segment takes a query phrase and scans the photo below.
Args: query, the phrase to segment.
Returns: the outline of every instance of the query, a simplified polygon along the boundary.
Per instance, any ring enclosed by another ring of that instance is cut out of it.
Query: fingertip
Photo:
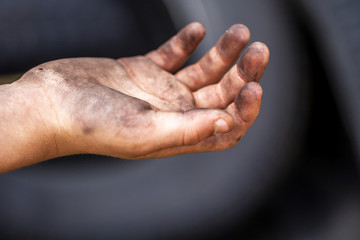
[[[254,42],[247,48],[244,54],[240,59],[237,64],[238,73],[242,77],[244,81],[249,82],[255,81],[256,82],[260,81],[261,78],[268,64],[270,52],[268,47],[264,43],[260,42]]]
[[[265,43],[261,42],[254,42],[252,45],[252,47],[258,51],[258,53],[262,55],[264,57],[262,58],[264,61],[264,65],[267,65],[270,55],[270,51],[268,47]]]
[[[206,33],[206,29],[205,29],[204,25],[199,22],[193,22],[188,25],[189,29],[190,29],[195,32],[200,36],[204,37]]]
[[[250,82],[250,83],[245,84],[241,91],[240,92],[235,99],[235,105],[240,116],[242,120],[246,122],[250,122],[254,120],[258,114],[259,110],[260,110],[261,100],[263,92],[262,88],[258,83],[254,82]]]
[[[252,103],[256,101],[262,97],[263,91],[262,87],[258,83],[254,82],[246,83],[239,93],[235,100],[236,104],[238,105],[242,103]]]
[[[195,50],[204,37],[205,35],[205,28],[200,22],[194,22],[187,25],[178,32],[175,36],[171,37],[168,41],[163,44],[157,49],[150,52],[145,56],[165,70],[169,72],[174,72],[180,68],[181,66]]]
[[[217,46],[218,46],[219,53],[222,58],[226,60],[236,61],[235,60],[239,56],[241,51],[248,43],[250,39],[250,32],[248,28],[244,25],[242,24],[235,24],[228,29],[219,42]]]
[[[256,58],[257,62],[263,66],[264,67],[266,67],[267,66],[270,54],[269,48],[268,47],[265,43],[261,42],[255,42],[251,44],[246,51],[246,55],[247,54],[251,56],[249,57]]]
[[[228,32],[234,35],[234,37],[242,42],[247,43],[250,39],[250,31],[247,26],[246,26],[242,24],[234,24],[229,28],[227,32]]]
[[[263,93],[263,90],[260,84],[256,82],[250,82],[246,84],[245,84],[241,91],[239,91],[244,93],[242,94],[251,94],[257,97],[261,97]]]
[[[181,41],[178,43],[180,44],[182,49],[189,54],[189,53],[193,52],[204,37],[205,35],[205,28],[201,23],[197,22],[194,22],[189,24],[180,32],[179,37]]]

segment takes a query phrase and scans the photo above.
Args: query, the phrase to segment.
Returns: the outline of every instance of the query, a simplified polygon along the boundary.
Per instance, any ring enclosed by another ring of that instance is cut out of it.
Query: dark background
[[[200,21],[207,27],[207,36],[188,64],[195,61],[210,48],[227,28],[236,23],[248,25],[252,33],[252,41],[264,41],[271,50],[270,63],[261,83],[264,89],[264,98],[261,112],[257,121],[237,147],[224,152],[181,156],[168,159],[155,159],[137,162],[100,156],[86,155],[60,158],[9,173],[0,176],[0,235],[2,239],[257,239],[360,239],[360,200],[358,168],[360,148],[359,70],[360,50],[360,2],[355,0],[321,0],[316,2],[308,0],[257,0],[165,1],[83,0],[1,0],[0,5],[0,83],[8,83],[15,80],[24,72],[40,63],[60,58],[88,56],[113,58],[143,54],[155,48],[191,21]]]

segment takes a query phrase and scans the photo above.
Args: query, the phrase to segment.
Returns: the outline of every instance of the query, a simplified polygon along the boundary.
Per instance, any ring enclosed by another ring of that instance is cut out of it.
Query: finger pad
[[[218,47],[220,56],[225,59],[230,58],[237,58],[240,53],[240,52],[246,45],[250,39],[250,33],[247,27],[241,24],[236,24],[231,27],[223,36],[221,40]]]
[[[181,48],[186,52],[192,52],[197,46],[204,37],[205,35],[205,29],[203,25],[197,22],[194,22],[185,27],[183,31],[179,34],[179,39],[180,39],[179,43],[181,44]]]
[[[260,85],[256,83],[252,82],[245,85],[238,95],[235,100],[235,104],[239,114],[242,120],[246,122],[254,120],[256,116],[257,116],[260,109],[262,93],[262,89]]]
[[[238,68],[240,75],[242,75],[247,82],[254,81],[258,82],[262,76],[268,63],[269,57],[269,51],[266,45],[262,43],[258,42],[254,43],[249,47],[241,58],[238,64]]]

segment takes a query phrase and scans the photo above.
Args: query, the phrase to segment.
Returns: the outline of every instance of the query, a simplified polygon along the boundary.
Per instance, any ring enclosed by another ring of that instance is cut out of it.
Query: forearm
[[[56,141],[52,133],[43,113],[47,110],[44,104],[44,100],[40,91],[35,85],[24,82],[15,82],[14,84],[0,85],[0,173],[26,166],[57,156]]]

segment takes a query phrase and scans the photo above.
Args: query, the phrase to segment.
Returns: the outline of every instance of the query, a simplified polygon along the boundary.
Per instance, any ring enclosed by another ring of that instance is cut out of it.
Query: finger
[[[219,40],[215,46],[209,50],[209,52],[202,57],[198,62],[183,69],[176,74],[177,79],[184,83],[186,85],[192,90],[196,90],[207,85],[212,84],[219,81],[226,72],[236,60],[239,56],[242,50],[246,45],[250,38],[250,33],[247,27],[240,24],[232,26]]]
[[[214,84],[200,89],[193,93],[194,99],[197,107],[202,108],[225,108],[233,101],[243,86],[250,81],[259,82],[265,70],[269,60],[269,49],[264,43],[256,42],[249,47],[241,57],[237,64],[230,69],[218,84]]]
[[[150,52],[145,55],[159,66],[165,70],[170,72],[174,72],[180,68],[188,58],[191,54],[197,47],[205,35],[205,28],[199,22],[195,22],[190,24],[185,27],[177,34],[157,49]]]
[[[155,158],[168,157],[182,154],[204,152],[217,151],[230,148],[236,145],[240,139],[244,136],[246,132],[255,120],[259,112],[261,103],[262,89],[258,83],[248,83],[243,88],[236,98],[234,103],[228,106],[226,110],[233,118],[234,122],[234,126],[230,132],[223,134],[218,134],[212,137],[206,139],[195,145],[175,147],[160,150],[151,154],[145,155],[144,158]]]
[[[185,112],[154,112],[151,129],[149,129],[149,133],[143,132],[142,136],[144,136],[141,141],[147,143],[141,145],[142,152],[147,153],[147,154],[159,150],[177,146],[187,146],[194,145],[215,134],[229,132],[233,126],[233,119],[229,114],[222,110],[204,109],[196,109]]]

